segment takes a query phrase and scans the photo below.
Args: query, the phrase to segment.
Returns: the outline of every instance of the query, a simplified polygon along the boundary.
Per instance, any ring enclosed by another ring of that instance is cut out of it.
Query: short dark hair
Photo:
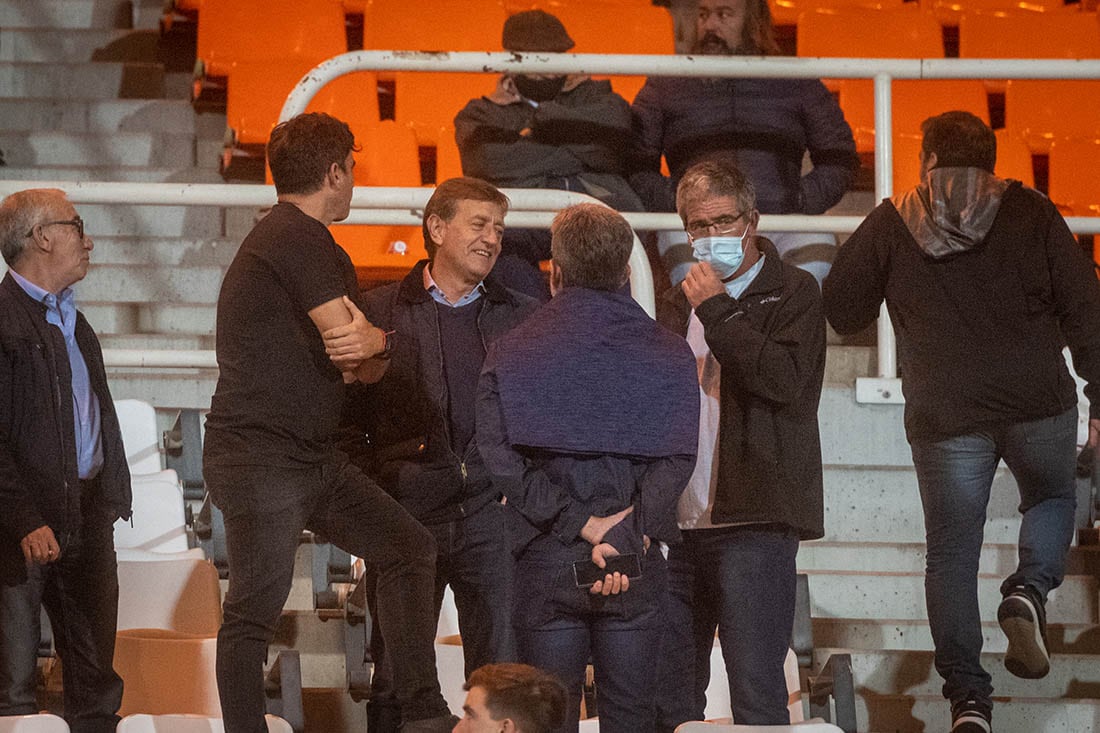
[[[699,199],[714,196],[727,196],[736,199],[742,211],[753,211],[756,207],[756,196],[754,184],[730,159],[720,157],[703,161],[692,166],[686,171],[679,181],[676,194],[676,208],[686,229],[688,222],[688,207]]]
[[[433,258],[437,247],[431,237],[428,225],[429,217],[434,214],[444,221],[449,222],[457,212],[458,204],[462,201],[469,200],[487,202],[497,205],[506,213],[510,204],[509,198],[491,184],[481,179],[470,177],[456,177],[444,181],[438,184],[423,210],[422,229],[425,248],[429,258]]]
[[[629,224],[618,212],[603,205],[586,203],[571,206],[556,214],[551,226],[551,257],[561,272],[565,285],[615,292],[622,286],[634,241],[633,231]]]
[[[273,129],[267,144],[267,157],[273,180],[278,194],[308,194],[319,191],[331,166],[335,162],[343,171],[347,155],[360,149],[355,144],[354,135],[346,123],[325,113],[309,113],[296,116],[279,124]]]
[[[549,733],[563,724],[565,718],[566,694],[564,686],[552,675],[529,665],[510,663],[488,664],[474,671],[463,688],[467,691],[477,686],[485,691],[487,708],[495,720],[511,718],[522,733]]]
[[[933,153],[937,156],[935,167],[977,167],[993,174],[996,160],[996,137],[992,129],[978,117],[966,111],[949,111],[922,121],[922,155]]]

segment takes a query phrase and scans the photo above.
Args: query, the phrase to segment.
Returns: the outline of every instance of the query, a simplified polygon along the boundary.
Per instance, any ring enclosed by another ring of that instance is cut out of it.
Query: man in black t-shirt
[[[378,619],[394,653],[394,678],[406,731],[449,731],[454,723],[439,690],[434,660],[435,617],[431,612],[435,555],[435,541],[405,510],[350,463],[332,444],[347,382],[378,380],[387,367],[386,335],[367,321],[354,302],[357,290],[353,266],[326,227],[348,216],[353,188],[354,138],[346,124],[324,114],[301,115],[275,127],[268,144],[268,156],[279,202],[245,239],[224,280],[218,304],[216,345],[220,374],[207,423],[204,453],[204,475],[213,500],[225,515],[230,578],[218,640],[217,673],[226,733],[264,732],[263,666],[275,626],[290,589],[296,548],[302,528],[314,529],[378,568]]]

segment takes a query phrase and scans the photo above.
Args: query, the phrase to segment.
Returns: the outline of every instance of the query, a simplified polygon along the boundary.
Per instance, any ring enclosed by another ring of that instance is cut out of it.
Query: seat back
[[[497,0],[419,0],[412,2],[405,0],[369,0],[364,10],[363,49],[446,51],[501,51],[501,34],[505,16],[504,6]]]
[[[42,713],[42,714],[7,716],[0,716],[0,733],[68,733],[70,729],[64,719],[52,714]]]
[[[396,72],[395,77],[395,118],[398,123],[409,127],[413,130],[420,145],[429,146],[437,145],[441,128],[451,126],[457,113],[471,100],[492,93],[498,78],[491,74],[469,73]]]
[[[1084,138],[1100,136],[1100,80],[1012,80],[1007,83],[1005,94],[1005,128],[1023,137],[1034,152],[1045,153],[1056,138]]]
[[[1095,14],[1063,11],[1065,12],[964,12],[959,19],[959,57],[966,58],[1100,58],[1100,35]]]
[[[455,138],[454,129],[451,125],[441,129],[437,139],[436,154],[436,175],[435,180],[437,184],[445,180],[463,175],[460,153]]]
[[[132,474],[152,474],[162,470],[159,448],[160,434],[157,426],[155,409],[150,403],[134,399],[123,399],[114,401],[114,407],[118,418],[129,468]]]
[[[117,629],[121,630],[134,629],[156,629],[174,632],[212,637],[217,634],[221,621],[221,597],[217,569],[207,560],[187,559],[172,559],[161,561],[118,561],[119,600]]]
[[[121,630],[117,633],[113,666],[123,681],[123,696],[119,711],[120,716],[139,714],[159,715],[184,714],[221,717],[221,710],[216,678],[217,638],[213,636],[192,635],[169,630],[142,628]],[[221,728],[183,727],[178,730],[221,730]],[[157,727],[152,730],[177,730],[170,724],[167,729]]]
[[[891,86],[893,133],[895,137],[905,134],[919,134],[921,123],[929,117],[951,110],[963,110],[973,113],[988,124],[990,120],[988,100],[985,86],[979,80],[894,80]],[[866,80],[845,79],[838,83],[840,105],[856,139],[857,149],[861,152],[873,151],[875,129],[873,84]]]
[[[132,477],[132,517],[128,520],[118,519],[114,526],[114,540],[116,548],[128,548],[154,552],[174,553],[187,551],[189,547],[186,525],[185,504],[180,484],[175,471],[168,469],[155,474],[136,475]]]
[[[750,725],[741,725],[726,723],[716,723],[700,721],[691,721],[682,724],[675,729],[675,733],[843,733],[842,729],[829,723],[812,721],[787,726],[783,725],[762,726]]]
[[[116,729],[117,733],[223,733],[224,727],[222,719],[195,715],[162,715],[134,714],[123,718]],[[292,733],[292,728],[286,720],[272,715],[265,715],[268,733]]]
[[[233,64],[238,62],[301,59],[316,64],[323,60],[347,51],[344,12],[340,0],[206,0],[198,15],[196,55],[208,76],[230,76]]]
[[[901,6],[876,8],[856,5],[819,8],[804,12],[798,21],[797,54],[804,57],[931,58],[944,57],[941,28],[933,16],[912,2]]]
[[[1100,170],[1100,138],[1062,138],[1054,141],[1049,152],[1049,197],[1065,215],[1078,216],[1100,216],[1100,185],[1097,177]]]

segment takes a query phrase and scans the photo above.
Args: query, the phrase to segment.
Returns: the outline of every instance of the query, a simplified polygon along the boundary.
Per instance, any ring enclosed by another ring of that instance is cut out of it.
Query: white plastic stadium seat
[[[60,717],[50,714],[43,713],[41,714],[14,716],[0,716],[0,733],[69,733],[70,729],[66,722]]]
[[[116,548],[138,549],[151,552],[170,553],[186,552],[189,548],[186,525],[185,502],[176,471],[168,469],[156,473],[132,475],[132,505],[133,517],[129,520],[118,519],[114,526],[114,539]]]
[[[118,725],[116,733],[224,733],[223,721],[219,718],[187,715],[157,715],[137,714],[125,717]],[[268,733],[293,733],[290,723],[276,716],[266,715]]]
[[[216,568],[206,560],[181,559],[158,561],[118,562],[119,594],[118,629],[160,629],[204,636],[216,636],[221,622],[221,604],[219,580]]]
[[[116,636],[114,668],[123,680],[123,696],[119,714],[124,716],[142,713],[155,715],[186,714],[220,717],[221,711],[216,678],[216,652],[217,640],[215,636],[194,635],[159,629],[140,628],[119,631]],[[203,731],[216,729],[201,727],[177,729]],[[175,727],[159,727],[148,729],[175,731]]]
[[[119,421],[128,464],[132,474],[146,474],[160,472],[162,468],[159,447],[159,432],[157,427],[155,410],[151,404],[138,400],[125,399],[115,401],[114,405]]]
[[[708,720],[730,719],[731,711],[728,677],[719,642],[715,638],[710,661],[711,672],[709,684],[705,693],[707,702],[704,714]],[[788,703],[791,723],[798,723],[804,720],[797,657],[789,648],[783,665],[789,694]]]
[[[817,720],[793,724],[788,726],[778,725],[772,726],[739,725],[733,724],[696,721],[684,723],[677,727],[675,733],[843,733],[842,729],[834,725]]]

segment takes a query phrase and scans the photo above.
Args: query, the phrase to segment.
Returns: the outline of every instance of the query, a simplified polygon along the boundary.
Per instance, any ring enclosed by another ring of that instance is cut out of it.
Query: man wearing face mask
[[[484,179],[499,187],[562,189],[590,194],[619,211],[640,211],[643,205],[623,176],[631,132],[629,103],[612,91],[609,81],[595,81],[584,75],[557,76],[505,74],[501,76],[492,95],[471,100],[455,119],[455,133],[465,175]],[[550,256],[550,235],[546,230],[507,230],[496,272],[509,286],[545,300],[549,295],[537,264]],[[503,26],[502,47],[512,52],[568,52],[575,44],[558,18],[539,9],[511,15]]]
[[[676,182],[692,164],[718,156],[733,156],[737,164],[756,185],[760,210],[766,214],[821,214],[838,203],[853,180],[859,165],[852,133],[835,99],[818,79],[650,77],[633,102],[635,147],[629,180],[650,211],[673,211]],[[701,55],[778,55],[767,0],[698,0],[693,54]],[[823,279],[835,254],[835,238],[829,233],[788,233],[769,235],[783,259]],[[690,245],[680,233],[666,233],[658,239],[658,248],[675,284],[680,281],[693,262]],[[668,163],[672,178],[661,175],[662,154]],[[803,176],[803,158],[808,153],[813,167]]]
[[[773,725],[790,723],[783,666],[793,625],[795,598],[795,559],[800,541],[823,536],[823,487],[817,411],[825,363],[825,335],[820,292],[813,276],[784,262],[770,241],[756,234],[758,215],[753,184],[733,164],[715,159],[687,169],[677,189],[677,207],[697,259],[681,285],[675,286],[658,302],[658,320],[686,338],[696,357],[701,401],[698,457],[693,475],[679,501],[678,520],[684,542],[669,549],[669,603],[658,693],[659,731],[671,731],[683,721],[703,719],[711,650],[716,626],[728,674],[733,718],[739,724]]]

